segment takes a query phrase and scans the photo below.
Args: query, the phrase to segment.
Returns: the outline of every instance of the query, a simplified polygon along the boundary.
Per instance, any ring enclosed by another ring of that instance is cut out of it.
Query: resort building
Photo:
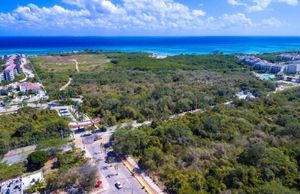
[[[38,83],[24,82],[22,83],[20,83],[19,88],[21,92],[31,92],[38,93],[39,91],[40,89],[41,91],[41,87]]]
[[[238,56],[238,58],[242,63],[252,67],[255,70],[259,71],[268,72],[274,74],[276,74],[282,71],[284,67],[284,66],[277,64],[271,63],[265,60],[263,60],[257,57],[253,56]]]
[[[298,62],[295,62],[287,64],[286,68],[285,70],[287,74],[296,74],[300,72],[300,61],[296,61]]]
[[[285,61],[293,61],[300,60],[300,54],[298,53],[287,53],[285,54],[281,54],[276,57],[279,59]]]
[[[21,67],[21,56],[19,55],[13,55],[7,58],[5,65],[4,63],[3,68],[4,69],[0,70],[0,82],[3,81],[10,81],[14,80],[16,75],[20,74],[22,70]]]

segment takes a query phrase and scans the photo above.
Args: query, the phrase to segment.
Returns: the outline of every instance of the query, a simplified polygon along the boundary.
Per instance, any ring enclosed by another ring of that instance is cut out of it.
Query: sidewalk
[[[143,173],[139,174],[138,173],[134,173],[135,178],[136,178],[141,185],[142,186],[144,187],[147,193],[152,194],[163,194],[164,192],[154,183],[152,179]],[[135,161],[132,158],[128,157],[127,159],[122,161],[124,165],[128,168],[129,171],[133,173],[135,168],[136,169],[139,168]]]

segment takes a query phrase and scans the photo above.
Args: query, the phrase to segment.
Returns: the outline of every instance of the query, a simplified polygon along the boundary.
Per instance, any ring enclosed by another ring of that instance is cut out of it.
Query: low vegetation
[[[51,138],[48,138],[44,140],[42,140],[38,143],[38,147],[39,149],[52,148],[59,148],[63,146],[68,144],[69,142],[68,140],[64,139],[63,139],[60,137],[55,137]]]
[[[0,182],[13,178],[15,178],[21,175],[25,172],[26,172],[26,168],[24,167],[24,163],[19,163],[11,165],[8,165],[4,163],[0,163]]]
[[[48,156],[46,151],[38,150],[40,151],[36,151],[28,155],[27,160],[27,164],[29,171],[33,171],[41,169],[47,161],[48,160]]]
[[[235,101],[233,106],[220,105],[205,113],[193,114],[163,122],[153,123],[152,127],[143,127],[136,129],[126,128],[115,131],[113,141],[115,151],[124,156],[131,155],[139,159],[140,165],[155,179],[165,185],[168,193],[182,194],[205,193],[278,193],[300,193],[299,181],[300,161],[300,89],[292,91],[273,95],[267,98],[248,101]]]
[[[78,193],[82,193],[87,192],[95,188],[97,176],[97,171],[96,167],[90,164],[84,157],[84,153],[77,151],[70,152],[64,153],[57,155],[57,161],[56,165],[57,171],[47,175],[46,180],[47,184],[46,189],[49,192],[59,190],[63,190],[67,191],[70,189],[76,189]]]
[[[14,114],[4,115],[0,116],[0,153],[0,157],[8,151],[17,148],[21,147],[40,143],[45,142],[47,138],[64,137],[68,137],[70,133],[68,126],[68,120],[60,117],[58,115],[55,111],[47,110],[41,110],[30,108],[19,109],[21,110]]]
[[[92,116],[101,116],[104,124],[114,124],[118,121],[125,119],[133,119],[141,121],[148,119],[164,119],[172,114],[213,105],[232,100],[237,92],[241,90],[250,91],[255,95],[260,97],[275,89],[275,84],[270,82],[257,80],[248,69],[243,68],[232,55],[182,55],[169,57],[165,59],[156,59],[149,57],[149,54],[143,53],[97,53],[95,54],[84,54],[61,56],[35,57],[31,59],[33,65],[39,74],[49,93],[52,98],[61,98],[76,97],[81,94],[84,98],[84,102],[82,109]],[[72,84],[68,87],[66,91],[59,91],[60,87],[67,83],[68,77],[72,77]],[[77,72],[74,64],[69,61],[74,58],[79,62],[79,66],[82,71]]]

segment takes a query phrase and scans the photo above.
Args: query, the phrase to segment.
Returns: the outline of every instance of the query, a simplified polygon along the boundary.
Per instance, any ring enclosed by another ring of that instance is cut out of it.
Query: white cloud
[[[255,5],[248,6],[247,9],[250,12],[256,12],[261,11],[267,8],[272,2],[272,0],[253,0],[253,1]]]
[[[227,1],[230,5],[234,5],[234,6],[238,5],[242,5],[241,0],[227,0]]]
[[[5,24],[9,23],[13,23],[30,27],[42,26],[45,28],[50,28],[57,25],[61,27],[64,26],[74,28],[84,26],[88,28],[107,29],[143,29],[168,29],[173,28],[177,29],[184,28],[202,28],[205,21],[203,18],[206,13],[201,9],[194,10],[183,4],[170,0],[140,0],[136,1],[130,0],[122,0],[119,5],[115,4],[108,0],[63,0],[64,3],[69,5],[73,8],[69,9],[56,5],[52,7],[39,7],[33,4],[30,4],[26,6],[19,7],[10,13],[1,13],[0,20],[8,20]]]
[[[273,18],[270,18],[262,20],[262,26],[265,27],[278,27],[282,26],[283,23],[281,21],[276,18],[272,17]]]
[[[64,3],[67,4],[75,6],[82,9],[86,9],[92,12],[97,13],[109,13],[116,14],[123,13],[124,11],[123,9],[114,4],[109,0],[63,0]]]
[[[193,12],[192,12],[194,16],[204,16],[207,14],[202,10],[193,10]]]
[[[245,15],[246,14],[240,13],[236,13],[238,14],[225,14],[220,18],[224,27],[230,27],[241,26],[248,27],[253,25],[253,24],[252,20]]]
[[[59,27],[64,28],[65,26],[73,28],[74,25],[81,26],[88,23],[84,18],[89,17],[91,13],[87,10],[69,10],[57,5],[50,7],[39,7],[33,4],[29,4],[26,6],[20,6],[16,8],[16,9],[9,13],[0,13],[0,26],[19,28],[17,29],[27,28],[29,29],[33,27],[36,29],[48,28]]]
[[[155,34],[162,32],[165,34],[180,32],[190,32],[194,34],[202,31],[211,32],[215,32],[221,29],[233,29],[239,32],[239,30],[246,30],[250,27],[257,27],[258,25],[271,26],[278,26],[281,22],[273,18],[266,19],[256,25],[245,13],[225,14],[219,17],[208,16],[204,10],[200,9],[192,9],[185,5],[174,0],[122,0],[117,4],[109,0],[61,0],[66,4],[68,8],[61,6],[55,5],[51,7],[41,7],[34,4],[29,4],[26,6],[21,6],[8,13],[0,13],[0,26],[23,29],[38,29],[50,30],[59,32],[63,31],[67,32],[80,31],[101,33],[105,31],[118,34],[126,32],[152,33]],[[244,3],[239,0],[228,0],[234,5]],[[294,0],[289,0],[292,5]]]
[[[237,6],[242,6],[246,7],[247,11],[250,12],[257,12],[262,11],[269,7],[272,3],[283,3],[287,4],[291,6],[295,6],[298,5],[298,0],[227,0],[227,1],[230,5]]]

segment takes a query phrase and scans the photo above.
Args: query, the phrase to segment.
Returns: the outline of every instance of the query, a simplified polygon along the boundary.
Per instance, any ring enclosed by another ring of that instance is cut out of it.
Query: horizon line
[[[124,38],[132,38],[137,37],[145,38],[149,37],[149,38],[153,37],[164,38],[187,38],[192,37],[190,38],[205,37],[299,37],[300,39],[300,35],[19,35],[21,36],[15,35],[0,35],[0,38],[5,38],[24,37],[34,37],[39,38],[39,37],[43,38],[52,37],[75,37],[73,38],[79,37],[77,38],[84,37],[97,37],[102,38],[100,37],[107,38],[119,38],[117,37]]]

